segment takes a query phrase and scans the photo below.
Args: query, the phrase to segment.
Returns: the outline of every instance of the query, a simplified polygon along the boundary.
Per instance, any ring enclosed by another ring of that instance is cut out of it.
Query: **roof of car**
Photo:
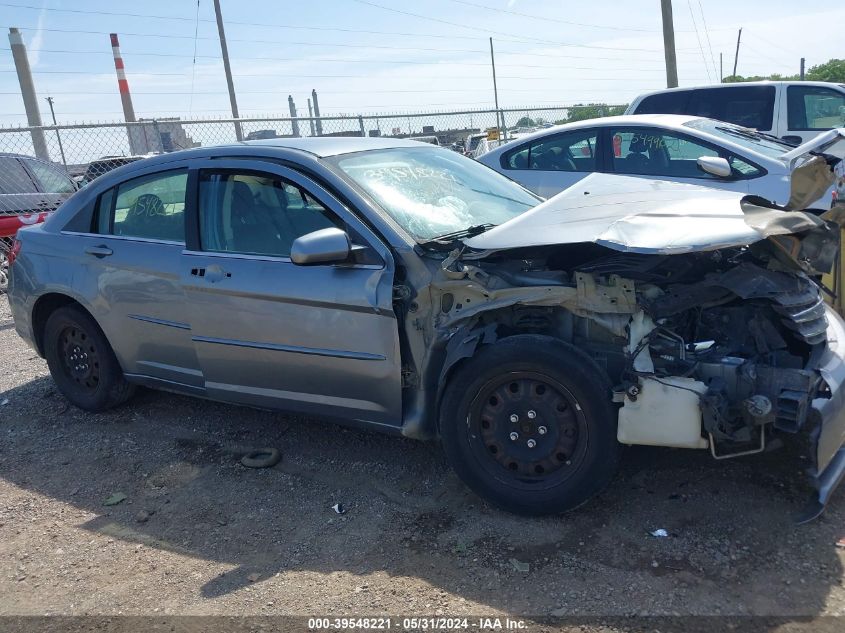
[[[842,87],[843,83],[835,82],[811,81],[779,81],[761,80],[763,81],[743,82],[731,82],[716,84],[676,87],[656,90],[642,93],[635,98],[633,102],[637,102],[646,97],[669,92],[677,92],[705,89],[726,89],[746,87],[786,85],[819,86],[825,87],[836,86]]]
[[[305,137],[303,138],[285,138],[261,139],[243,142],[245,145],[258,146],[268,146],[295,149],[308,152],[320,157],[326,157],[368,150],[427,146],[431,148],[431,144],[402,139],[373,137]]]

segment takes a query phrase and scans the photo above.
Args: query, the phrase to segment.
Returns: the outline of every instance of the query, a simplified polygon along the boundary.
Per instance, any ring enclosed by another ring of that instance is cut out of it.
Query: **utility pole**
[[[723,55],[720,51],[720,83],[723,83],[724,78],[723,69]]]
[[[805,80],[805,58],[802,57],[800,61],[800,80],[803,81]]]
[[[39,128],[43,125],[38,104],[27,53],[22,37],[18,29],[9,27],[9,40],[13,58],[17,73],[27,119],[28,126]],[[35,155],[39,158],[49,161],[49,154],[43,132],[40,128],[30,132]]]
[[[494,53],[493,42],[492,37],[489,38],[490,45],[491,61],[493,82],[494,94],[494,98],[496,113],[497,128],[499,137],[503,140],[507,140],[507,132],[504,124],[504,120],[500,120],[500,114],[498,98],[497,84]]]
[[[741,38],[742,28],[739,28],[736,48],[734,65],[733,68],[733,75],[735,78],[737,71],[737,67],[739,50],[740,46]]]
[[[223,61],[233,118],[238,119],[239,115],[229,59],[228,51],[220,4],[220,0],[214,0],[214,5]],[[234,125],[237,141],[243,141],[243,135],[240,123],[236,121]]]
[[[299,124],[297,120],[297,113],[295,103],[291,94],[288,98],[289,108],[291,118],[292,132],[294,137],[300,137]]]
[[[311,100],[309,97],[307,101],[308,105],[309,118],[310,128],[311,137],[315,136],[315,124],[313,116],[313,112]]]
[[[65,170],[67,170],[67,165],[60,134],[58,129],[56,129],[56,134],[62,160]],[[55,114],[53,103],[53,99],[50,95],[46,99],[49,105],[54,126],[58,126]]]
[[[674,30],[671,0],[661,0],[661,6],[664,46],[664,51],[667,81],[667,88],[673,88],[678,86],[678,77]]]
[[[317,136],[322,136],[323,132],[322,123],[320,116],[320,112],[318,99],[317,94],[315,89],[312,89],[312,96],[314,111],[314,115],[316,118],[316,128]]]

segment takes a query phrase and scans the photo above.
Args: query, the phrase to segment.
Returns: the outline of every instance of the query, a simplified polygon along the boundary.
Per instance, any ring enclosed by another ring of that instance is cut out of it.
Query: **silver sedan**
[[[419,439],[440,438],[450,464],[466,483],[486,499],[511,511],[534,514],[563,512],[585,503],[613,478],[621,443],[708,450],[718,459],[762,452],[774,437],[810,445],[815,498],[810,517],[819,514],[845,471],[845,323],[823,303],[816,279],[833,266],[838,246],[830,224],[813,214],[779,209],[737,193],[644,179],[594,175],[547,202],[470,158],[431,145],[392,139],[318,138],[268,140],[217,148],[200,148],[142,160],[103,175],[72,197],[42,225],[22,229],[11,251],[9,299],[18,333],[46,359],[58,388],[74,405],[94,412],[125,403],[139,385],[251,406],[306,413]],[[810,162],[819,178],[806,196],[832,183],[835,157],[815,156]]]

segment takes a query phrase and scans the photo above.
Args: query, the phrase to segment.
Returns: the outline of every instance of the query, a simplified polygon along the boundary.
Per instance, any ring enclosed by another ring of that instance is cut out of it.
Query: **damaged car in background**
[[[499,507],[526,514],[558,513],[580,506],[610,482],[623,443],[708,450],[716,461],[762,452],[775,440],[800,443],[809,459],[808,475],[817,492],[803,519],[819,515],[845,471],[845,323],[824,301],[822,278],[839,258],[838,210],[804,210],[830,188],[843,151],[843,129],[823,134],[813,151],[793,157],[792,198],[782,208],[755,196],[663,181],[594,173],[547,202],[482,165],[445,149],[394,139],[279,139],[174,153],[113,171],[78,193],[42,226],[21,231],[11,271],[10,301],[18,332],[44,357],[61,392],[77,406],[96,411],[125,402],[137,384],[264,408],[298,411],[420,439],[440,438],[450,464],[472,489]]]

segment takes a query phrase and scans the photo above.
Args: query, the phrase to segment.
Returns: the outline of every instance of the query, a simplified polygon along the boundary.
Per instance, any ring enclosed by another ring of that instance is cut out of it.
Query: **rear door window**
[[[682,90],[655,94],[644,98],[636,108],[636,114],[683,114],[688,113],[687,107],[690,91]]]
[[[185,243],[185,221],[184,217],[187,183],[187,171],[170,171],[150,175],[127,181],[101,195],[98,207],[98,232],[102,234]]]
[[[69,193],[73,193],[76,189],[70,178],[57,169],[51,166],[36,160],[30,160],[26,162],[40,185],[43,192],[64,194]]]
[[[825,130],[843,126],[845,122],[845,93],[829,88],[818,86],[788,86],[787,91],[788,117],[788,130]]]
[[[37,189],[31,178],[17,158],[9,157],[0,157],[0,194],[11,194],[36,193]]]
[[[596,170],[597,138],[597,131],[593,129],[586,129],[539,139],[504,156],[504,165],[507,169],[520,170],[524,169],[546,171],[591,172]]]

